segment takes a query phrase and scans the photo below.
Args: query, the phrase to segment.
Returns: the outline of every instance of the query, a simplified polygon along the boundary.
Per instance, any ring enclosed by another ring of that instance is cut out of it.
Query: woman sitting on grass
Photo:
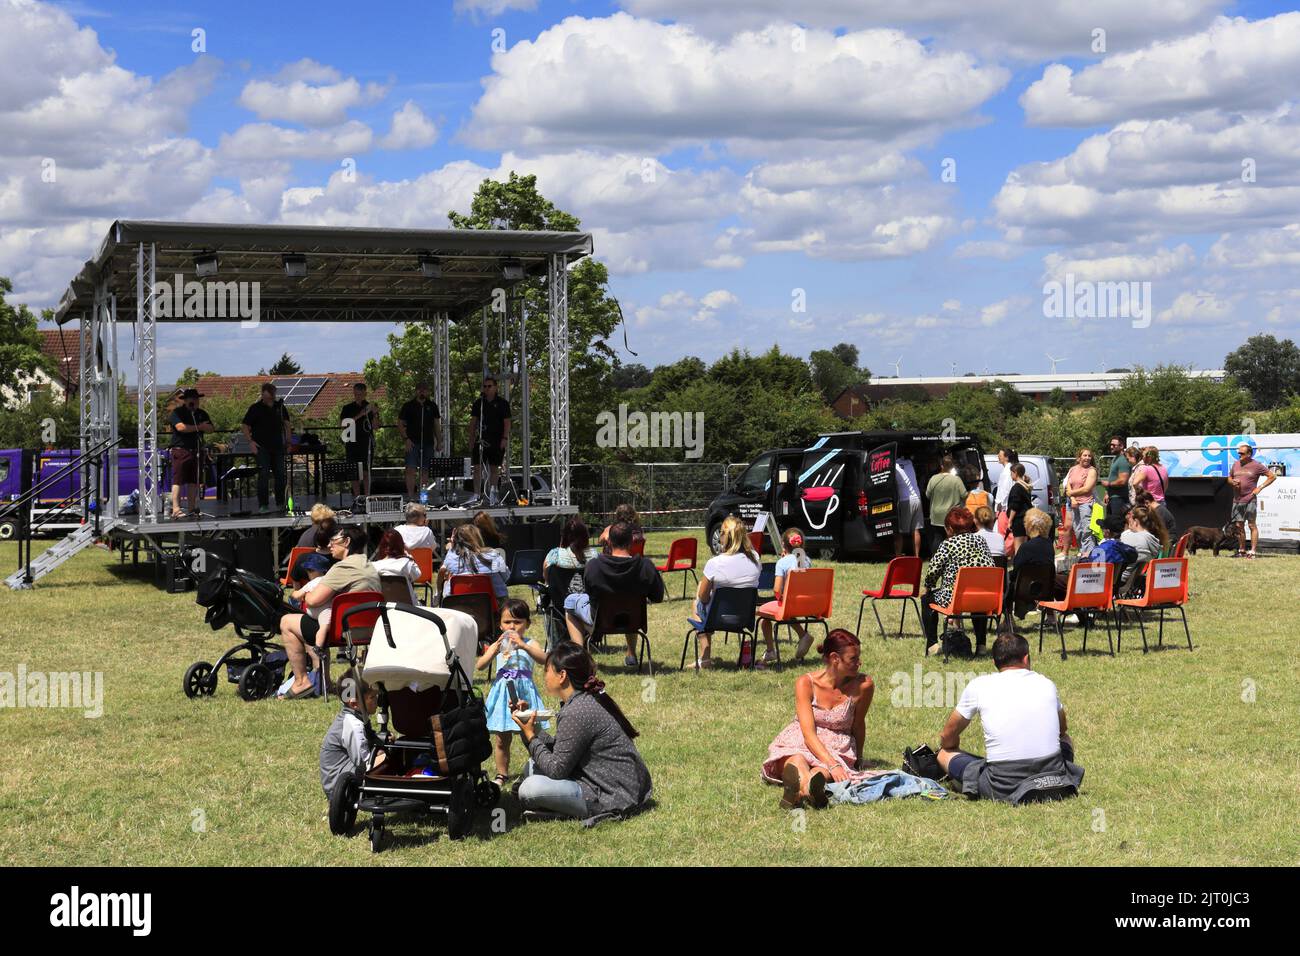
[[[626,816],[647,806],[652,790],[651,776],[633,741],[638,733],[598,680],[594,661],[582,646],[565,640],[552,648],[545,658],[544,677],[547,692],[561,700],[554,738],[537,728],[536,710],[521,699],[512,714],[531,757],[517,793],[524,810],[538,810],[594,823],[604,818]],[[532,709],[526,721],[519,715]]]
[[[796,718],[781,731],[772,742],[761,772],[765,781],[784,786],[780,807],[791,810],[809,800],[818,809],[828,805],[825,790],[828,775],[833,781],[850,781],[860,768],[865,736],[865,718],[875,690],[871,676],[860,673],[860,645],[856,636],[843,628],[833,629],[817,650],[825,662],[822,670],[800,676],[795,682]]]

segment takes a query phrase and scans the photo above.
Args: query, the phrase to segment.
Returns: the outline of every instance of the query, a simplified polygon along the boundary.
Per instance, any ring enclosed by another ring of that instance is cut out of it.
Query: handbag
[[[913,775],[937,781],[943,777],[944,773],[937,759],[937,755],[928,744],[923,744],[915,748],[905,748],[903,752],[903,770]]]

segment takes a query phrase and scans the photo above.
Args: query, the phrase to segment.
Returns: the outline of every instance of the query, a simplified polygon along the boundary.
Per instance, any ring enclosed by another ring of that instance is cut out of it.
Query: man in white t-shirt
[[[417,548],[430,548],[437,554],[436,542],[432,529],[428,527],[427,510],[425,506],[417,502],[411,502],[406,505],[405,513],[406,523],[395,528],[401,536],[408,551]]]
[[[1050,792],[1058,796],[1076,793],[1084,771],[1073,763],[1073,744],[1067,732],[1066,716],[1053,681],[1030,669],[1028,642],[1020,635],[1004,632],[993,644],[993,659],[998,672],[977,677],[968,684],[941,732],[938,764],[967,796],[1018,803],[1031,791]],[[985,756],[981,758],[960,750],[960,736],[977,713],[981,718],[985,740]]]
[[[903,543],[905,536],[910,534],[912,538],[912,554],[919,557],[921,545],[921,531],[924,521],[924,515],[918,483],[913,463],[909,459],[901,457],[895,462],[895,477],[898,507],[897,521],[894,539],[895,557],[903,555]]]

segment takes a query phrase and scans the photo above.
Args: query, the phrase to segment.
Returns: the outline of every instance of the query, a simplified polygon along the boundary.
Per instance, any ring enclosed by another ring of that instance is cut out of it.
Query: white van
[[[1020,455],[1019,460],[1025,467],[1026,477],[1030,479],[1033,486],[1032,497],[1034,506],[1052,515],[1054,526],[1059,519],[1057,507],[1059,480],[1050,458],[1042,456]],[[985,464],[991,486],[995,492],[1002,468],[996,455],[985,455]]]

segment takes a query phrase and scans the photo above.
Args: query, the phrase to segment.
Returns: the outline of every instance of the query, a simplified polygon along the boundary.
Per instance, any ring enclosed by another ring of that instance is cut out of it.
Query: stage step
[[[30,582],[27,569],[21,568],[5,579],[5,584],[11,589],[16,590],[30,588],[32,583],[54,570],[93,543],[99,537],[108,533],[116,523],[112,521],[101,521],[97,532],[94,525],[89,523],[79,528],[33,559],[30,568]]]

